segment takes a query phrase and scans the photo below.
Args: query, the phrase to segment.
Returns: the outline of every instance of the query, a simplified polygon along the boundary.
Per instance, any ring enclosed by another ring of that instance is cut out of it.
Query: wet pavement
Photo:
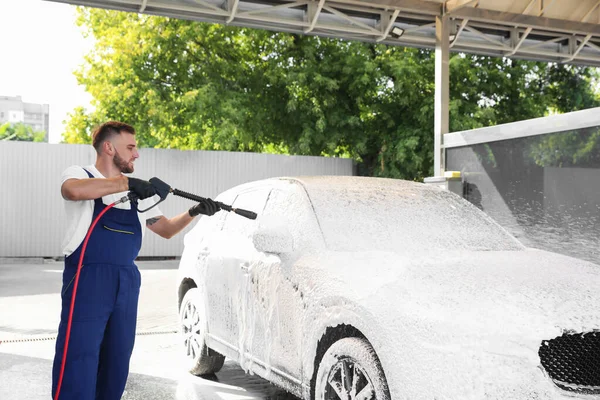
[[[184,370],[177,329],[176,290],[176,272],[178,261],[148,261],[138,263],[142,274],[142,284],[138,317],[138,331],[135,348],[132,356],[129,379],[122,400],[220,400],[266,399],[271,400],[299,400],[293,396],[260,378],[246,373],[236,364],[228,360],[220,372],[212,376],[202,378],[193,376]],[[60,313],[60,288],[62,268],[62,262],[14,263],[0,263],[0,400],[27,400],[50,399],[51,370],[54,353],[54,341]]]

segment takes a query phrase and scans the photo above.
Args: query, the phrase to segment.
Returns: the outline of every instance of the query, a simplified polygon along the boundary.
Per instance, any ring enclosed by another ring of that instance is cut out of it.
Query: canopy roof
[[[143,13],[231,25],[390,44],[413,47],[435,48],[435,17],[446,16],[450,24],[450,51],[555,62],[600,66],[600,0],[336,0],[88,0],[49,0],[65,3]]]

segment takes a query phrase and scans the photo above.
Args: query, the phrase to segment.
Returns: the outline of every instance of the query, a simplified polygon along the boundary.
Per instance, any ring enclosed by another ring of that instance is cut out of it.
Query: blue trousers
[[[138,302],[141,279],[139,271],[135,265],[87,264],[82,268],[77,292],[64,375],[59,400],[120,400],[128,377],[130,357],[134,346]],[[66,265],[63,278],[62,310],[53,369],[53,379],[52,394],[55,394],[62,361],[68,317],[71,301],[76,265]]]

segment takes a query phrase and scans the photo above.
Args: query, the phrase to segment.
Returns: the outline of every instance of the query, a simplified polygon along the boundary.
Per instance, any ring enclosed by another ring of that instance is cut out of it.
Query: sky
[[[80,27],[75,24],[75,6],[39,0],[0,0],[0,7],[0,82],[0,96],[21,96],[23,102],[49,104],[50,116],[49,143],[59,143],[64,127],[63,123],[68,113],[78,106],[90,107],[91,96],[78,83],[73,73],[84,61],[84,55],[93,47],[93,40],[84,38]]]

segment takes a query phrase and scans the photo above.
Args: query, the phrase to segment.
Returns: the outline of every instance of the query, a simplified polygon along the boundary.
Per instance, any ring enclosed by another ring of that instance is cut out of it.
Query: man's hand
[[[154,196],[156,192],[155,188],[147,181],[135,178],[128,177],[128,186],[129,190],[134,192],[138,196],[140,200]]]
[[[212,199],[206,198],[196,205],[190,208],[188,212],[191,217],[194,217],[200,214],[211,216],[220,210],[220,208]]]

